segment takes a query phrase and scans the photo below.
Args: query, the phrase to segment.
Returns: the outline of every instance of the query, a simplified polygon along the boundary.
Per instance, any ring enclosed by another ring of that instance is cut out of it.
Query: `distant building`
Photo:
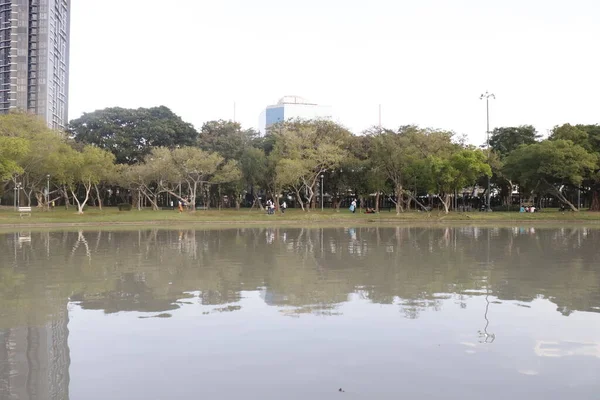
[[[331,106],[325,106],[312,103],[301,97],[297,96],[283,96],[276,105],[270,105],[261,113],[259,121],[259,132],[264,135],[269,127],[276,123],[292,119],[303,119],[307,120],[322,119],[332,120],[332,110]]]
[[[53,129],[64,129],[68,122],[68,98],[70,23],[70,0],[0,0],[0,113],[7,113],[13,110],[19,110],[38,115]]]

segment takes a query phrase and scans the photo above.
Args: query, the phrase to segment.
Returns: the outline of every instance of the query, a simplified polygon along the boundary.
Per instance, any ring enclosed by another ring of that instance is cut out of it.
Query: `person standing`
[[[353,199],[351,203],[350,210],[353,214],[356,212],[356,208],[357,204],[356,200]]]

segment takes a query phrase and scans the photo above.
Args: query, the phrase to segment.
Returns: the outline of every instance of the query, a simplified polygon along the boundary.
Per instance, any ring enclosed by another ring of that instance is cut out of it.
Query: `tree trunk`
[[[426,206],[419,201],[416,197],[409,193],[407,193],[408,196],[412,198],[412,199],[415,203],[417,205],[423,209],[423,211],[428,211]],[[415,207],[416,209],[416,206]]]
[[[98,207],[101,212],[102,210],[102,201],[100,193],[98,186],[99,185],[94,184],[95,192],[96,190],[96,195],[98,203]]]
[[[304,204],[301,198],[300,191],[297,189],[295,189],[296,197],[297,195],[297,200],[300,205],[302,210],[305,211],[306,211],[304,205]]]
[[[400,215],[400,213],[404,211],[402,205],[402,199],[403,187],[401,184],[397,184],[395,188],[396,200],[396,201],[391,200],[395,203],[396,213],[396,215]]]
[[[441,200],[445,210],[445,214],[448,214],[449,212],[449,205],[451,198],[450,194],[445,194],[444,197],[443,201],[442,198],[438,196],[439,199]]]
[[[375,202],[375,212],[379,213],[379,208],[380,194],[379,189],[376,193]]]
[[[70,203],[68,191],[66,187],[67,186],[63,186],[63,190],[62,190],[64,198],[65,198],[65,209],[68,210]]]
[[[592,202],[589,209],[591,211],[600,211],[600,199],[599,192],[597,189],[593,189],[592,194]]]
[[[84,199],[81,203],[78,199],[74,191],[71,188],[71,192],[75,201],[76,201],[78,209],[78,214],[82,214],[84,213],[83,209],[87,203],[91,189],[91,183],[90,185],[86,185],[84,184],[86,194]]]

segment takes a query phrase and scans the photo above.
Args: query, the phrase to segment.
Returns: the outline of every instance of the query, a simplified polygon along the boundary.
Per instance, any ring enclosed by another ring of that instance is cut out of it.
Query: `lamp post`
[[[20,195],[21,183],[17,183],[16,188],[16,204],[15,208],[17,209],[20,204]]]
[[[48,211],[50,209],[49,198],[49,182],[50,176],[48,173],[46,177],[47,179],[46,196],[46,205]]]
[[[321,211],[323,212],[324,207],[323,194],[323,184],[324,174],[321,174],[320,179],[321,177]]]
[[[16,211],[17,209],[17,190],[18,190],[16,185],[15,184],[14,191],[14,197],[13,195],[14,207]]]
[[[487,126],[486,133],[486,139],[488,162],[489,163],[490,150],[489,147],[489,136],[490,132],[489,123],[489,99],[491,98],[495,99],[495,94],[486,92],[479,97],[486,100],[486,119],[487,123],[486,128]],[[490,183],[491,177],[488,176],[487,187],[487,211],[491,211],[490,204],[490,199],[491,195],[490,188]]]

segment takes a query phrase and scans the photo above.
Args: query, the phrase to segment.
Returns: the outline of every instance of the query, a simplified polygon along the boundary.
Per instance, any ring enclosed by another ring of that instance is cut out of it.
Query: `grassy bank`
[[[551,222],[555,221],[574,222],[600,222],[600,213],[584,212],[559,212],[555,210],[547,210],[537,213],[495,212],[473,212],[469,213],[451,212],[447,214],[440,212],[425,213],[419,212],[408,212],[397,215],[393,212],[383,211],[377,214],[351,213],[345,209],[338,212],[330,210],[306,212],[290,209],[284,214],[267,215],[263,212],[256,210],[208,210],[191,212],[136,210],[119,212],[117,208],[105,208],[101,211],[92,207],[82,215],[78,215],[73,208],[66,210],[59,208],[49,211],[45,211],[34,209],[31,215],[22,217],[11,208],[0,209],[0,227],[40,225],[44,226],[77,225],[82,224],[91,226],[121,224],[125,225],[154,224],[171,225],[200,223],[213,225],[226,224],[287,224],[308,223],[339,224],[355,223],[359,224],[413,222],[423,222],[440,223],[453,221],[476,222]]]

